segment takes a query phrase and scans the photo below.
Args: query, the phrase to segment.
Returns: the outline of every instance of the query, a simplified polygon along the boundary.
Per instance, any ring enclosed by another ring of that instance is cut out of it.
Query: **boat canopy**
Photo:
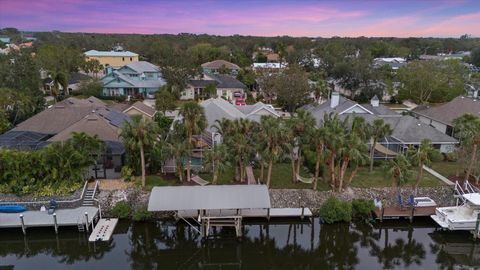
[[[475,205],[480,206],[480,193],[467,193],[462,196],[472,204]]]
[[[217,210],[226,209],[264,209],[271,208],[269,192],[266,185],[213,185],[209,186],[179,186],[153,187],[149,200],[148,207],[148,211],[167,211],[190,210],[209,210],[213,209]]]

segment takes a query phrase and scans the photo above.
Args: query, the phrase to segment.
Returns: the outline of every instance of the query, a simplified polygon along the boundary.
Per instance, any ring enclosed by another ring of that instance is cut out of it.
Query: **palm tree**
[[[389,174],[392,179],[392,186],[396,188],[406,183],[411,176],[412,174],[411,165],[407,158],[402,154],[400,154],[395,157],[395,158],[390,160],[389,165],[386,166],[387,170],[387,174],[388,176]]]
[[[217,183],[219,173],[220,173],[224,172],[226,168],[229,164],[227,159],[228,155],[228,152],[226,147],[223,143],[219,145],[214,145],[214,147],[208,151],[206,153],[206,165],[208,166],[212,166],[213,175],[213,179],[212,183],[215,184]]]
[[[453,121],[454,126],[455,136],[459,138],[461,147],[467,151],[470,158],[468,165],[465,171],[465,180],[467,181],[469,178],[478,158],[479,147],[480,143],[480,117],[475,116],[471,114],[466,114],[458,118]],[[476,184],[478,184],[478,176],[476,179]]]
[[[296,166],[292,173],[292,178],[295,183],[296,181],[296,174],[299,174],[300,169],[301,165],[301,151],[303,146],[308,138],[309,130],[315,127],[316,124],[314,119],[310,112],[303,110],[298,110],[294,116],[288,120],[287,124],[291,132],[292,146],[292,151],[291,156],[294,157],[296,151]],[[292,161],[295,166],[295,162],[293,159]]]
[[[193,135],[197,135],[204,131],[207,126],[207,122],[204,111],[203,107],[198,104],[194,102],[188,102],[184,103],[180,110],[179,114],[183,117],[183,121],[187,137],[187,141],[191,149],[193,149],[194,143],[193,139]],[[190,172],[191,154],[187,158],[187,181],[190,182],[191,176]]]
[[[59,88],[61,86],[63,88],[65,95],[69,95],[68,90],[68,80],[66,75],[65,74],[65,73],[58,71],[60,72],[58,72],[51,74],[52,78],[53,87],[52,92],[53,97],[54,95],[55,101],[56,101],[60,91]]]
[[[314,128],[310,130],[310,138],[309,142],[313,147],[315,150],[315,169],[314,180],[312,188],[314,190],[318,189],[317,188],[318,180],[320,169],[320,165],[324,151],[325,141],[325,131],[323,127],[317,127],[319,128]]]
[[[335,164],[347,132],[347,126],[348,118],[343,121],[339,119],[338,115],[332,113],[324,115],[323,124],[325,140],[325,147],[328,153],[327,162],[331,185],[332,189],[334,189],[337,181],[337,177],[336,166]]]
[[[284,145],[287,140],[287,131],[285,126],[283,122],[279,119],[275,118],[271,116],[262,116],[260,124],[260,136],[264,138],[265,144],[265,154],[268,161],[267,182],[267,186],[270,187],[272,170],[273,166],[273,162],[281,156],[284,151]]]
[[[390,125],[385,123],[383,119],[375,119],[372,125],[368,125],[368,134],[369,134],[372,141],[372,145],[370,151],[370,172],[374,171],[373,170],[373,161],[376,144],[377,144],[378,140],[391,135],[393,131],[390,126]]]
[[[413,148],[408,153],[414,164],[418,166],[418,170],[416,182],[414,186],[415,194],[417,193],[418,186],[420,182],[423,177],[423,167],[424,165],[428,165],[431,161],[432,157],[436,151],[433,147],[430,139],[423,139],[420,145],[417,149]]]
[[[139,115],[133,115],[130,122],[126,122],[123,126],[121,130],[120,136],[122,139],[124,144],[129,146],[134,147],[140,150],[141,170],[142,175],[141,178],[143,188],[145,185],[145,153],[144,149],[149,146],[153,144],[157,139],[158,131],[158,127],[156,123]]]
[[[352,132],[346,138],[343,142],[343,144],[340,149],[339,154],[341,157],[340,173],[338,179],[338,191],[341,192],[343,187],[345,174],[347,169],[350,162],[355,162],[355,167],[345,185],[348,186],[355,176],[358,170],[359,165],[364,163],[368,158],[367,151],[368,153],[368,146],[356,133]]]

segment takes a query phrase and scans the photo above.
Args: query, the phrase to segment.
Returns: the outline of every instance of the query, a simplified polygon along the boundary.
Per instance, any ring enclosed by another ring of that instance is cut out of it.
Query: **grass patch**
[[[352,187],[367,188],[372,187],[388,187],[392,186],[392,180],[381,167],[374,167],[374,171],[370,172],[368,167],[360,167],[357,174],[353,180],[351,184]],[[424,170],[424,176],[419,185],[421,187],[435,187],[442,186],[445,184]],[[415,184],[416,178],[416,170],[413,176],[404,186],[411,186]]]
[[[440,162],[436,162],[432,163],[430,167],[434,170],[446,177],[459,175],[463,175],[464,165],[458,162],[454,162],[442,161]]]
[[[146,176],[146,184],[144,188],[145,190],[150,191],[151,191],[153,187],[158,186],[173,186],[178,185],[178,184],[177,180],[173,179],[165,179],[161,176],[157,175],[148,175],[150,176]],[[141,186],[141,177],[136,177],[136,179],[135,183],[137,186]]]

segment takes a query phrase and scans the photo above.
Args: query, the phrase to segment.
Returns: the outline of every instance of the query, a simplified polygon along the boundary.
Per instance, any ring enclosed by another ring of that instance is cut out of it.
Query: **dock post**
[[[19,217],[21,222],[21,226],[23,234],[26,235],[26,228],[24,222],[24,218],[23,214],[20,214]]]
[[[474,234],[473,232],[474,236],[474,239],[477,239],[480,234],[480,212],[477,216],[477,219]]]
[[[304,212],[305,208],[306,207],[302,206],[301,216],[301,220],[305,219],[304,218]]]
[[[414,216],[415,208],[413,205],[412,208],[410,216],[410,223],[414,222],[413,221]]]
[[[267,211],[267,220],[270,221],[270,208],[268,208]]]
[[[58,226],[56,213],[53,213],[53,217],[54,225],[55,233],[58,234]]]
[[[86,225],[85,228],[86,226],[86,231],[89,232],[89,227],[88,216],[88,212],[83,213],[85,214],[86,221]]]
[[[384,214],[384,208],[383,203],[381,207],[380,222],[383,222]]]

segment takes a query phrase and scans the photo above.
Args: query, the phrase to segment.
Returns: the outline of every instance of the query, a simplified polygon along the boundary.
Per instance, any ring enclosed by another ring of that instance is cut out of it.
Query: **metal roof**
[[[102,56],[125,57],[131,57],[138,56],[138,54],[128,51],[104,51],[90,50],[84,53],[84,54],[89,57]]]
[[[154,187],[149,198],[148,211],[173,211],[182,210],[237,209],[260,209],[271,208],[269,193],[266,185],[212,185],[210,186],[180,186]]]

